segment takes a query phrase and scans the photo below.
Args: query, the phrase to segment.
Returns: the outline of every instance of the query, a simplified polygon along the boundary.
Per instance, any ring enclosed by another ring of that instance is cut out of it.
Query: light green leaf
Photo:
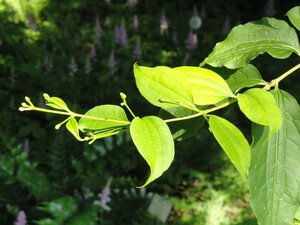
[[[159,107],[166,108],[175,107],[181,105],[186,105],[193,106],[193,99],[191,91],[189,87],[189,83],[185,80],[183,76],[180,76],[180,73],[177,71],[168,67],[163,66],[153,67],[154,68],[149,67],[139,66],[136,63],[134,66],[134,73],[136,84],[142,96],[148,100],[152,104]]]
[[[101,105],[93,108],[86,112],[83,117],[79,120],[78,124],[81,131],[85,132],[99,130],[115,129],[117,127],[121,127],[129,125],[129,122],[125,112],[123,108],[119,106],[115,105]]]
[[[85,141],[86,139],[80,137],[79,131],[78,124],[75,118],[74,117],[70,117],[68,120],[67,124],[66,122],[66,127],[73,136],[79,141]]]
[[[284,91],[280,90],[275,90],[274,95],[277,103],[282,113],[283,122],[282,126],[278,132],[270,137],[268,128],[263,126],[254,125],[252,131],[253,136],[252,155],[249,176],[250,198],[251,205],[257,217],[259,225],[291,225],[296,212],[300,204],[300,150],[300,108],[296,100],[291,95]]]
[[[236,97],[231,91],[228,85],[224,79],[216,73],[210,70],[202,68],[197,67],[185,66],[181,66],[173,69],[177,71],[190,83],[191,92],[192,90],[193,100],[194,104],[199,105],[208,105],[217,103],[229,97]]]
[[[244,114],[253,122],[270,127],[271,132],[275,133],[281,126],[282,122],[281,114],[280,110],[277,105],[274,97],[272,94],[265,90],[257,88],[253,88],[248,90],[242,94],[237,94],[238,103],[239,107]]]
[[[130,132],[132,139],[140,154],[145,159],[151,170],[150,175],[145,183],[140,187],[144,187],[154,180],[161,176],[163,172],[167,170],[171,164],[173,160],[175,152],[174,149],[174,144],[171,133],[167,125],[163,120],[158,117],[153,116],[149,116],[141,118],[135,117],[130,126]]]
[[[256,67],[250,64],[240,69],[239,69],[230,76],[226,81],[233,92],[236,92],[243,88],[248,87],[252,87],[258,85],[265,85],[268,83],[267,82],[263,80],[259,72],[256,68]]]
[[[300,50],[298,38],[295,30],[284,21],[271,18],[263,18],[263,19],[248,23],[244,25],[239,25],[233,28],[225,40],[217,44],[211,53],[200,65],[208,64],[215,67],[219,67],[224,66],[232,69],[246,66],[251,60],[257,57],[257,56],[266,52],[275,58],[282,59],[289,57],[293,53],[300,55]]]
[[[57,97],[51,97],[47,94],[44,94],[44,97],[46,101],[46,105],[53,108],[67,111],[70,111],[66,103],[61,99]]]
[[[173,139],[178,141],[182,141],[190,138],[196,135],[204,123],[204,118],[202,117],[197,117],[191,119],[174,122],[168,124],[169,127],[173,136]],[[196,114],[196,112],[182,107],[175,107],[177,108],[173,108],[161,109],[159,112],[159,117],[164,119],[177,118],[189,116]]]
[[[300,6],[297,6],[291,9],[287,12],[287,15],[292,24],[300,31]]]
[[[250,147],[247,140],[239,129],[234,125],[225,119],[214,115],[209,115],[209,123],[210,129],[214,136],[225,152],[233,164],[240,173],[245,180],[248,176],[248,172],[250,163]]]

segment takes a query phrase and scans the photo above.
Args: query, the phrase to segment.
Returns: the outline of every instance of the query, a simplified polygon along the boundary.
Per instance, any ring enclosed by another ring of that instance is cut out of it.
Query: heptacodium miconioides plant
[[[198,127],[202,126],[203,122],[207,121],[211,132],[214,136],[244,180],[248,182],[251,196],[250,202],[260,225],[291,225],[297,218],[296,213],[300,205],[300,107],[294,97],[287,92],[279,88],[279,83],[295,71],[300,68],[299,63],[280,76],[269,82],[264,81],[259,72],[249,61],[266,52],[273,57],[279,59],[287,58],[293,53],[300,56],[300,49],[298,37],[296,31],[285,21],[272,18],[261,18],[263,19],[234,27],[225,40],[217,44],[209,56],[197,67],[184,66],[173,68],[163,66],[151,67],[146,67],[135,64],[133,69],[137,87],[144,98],[154,105],[161,108],[160,116],[147,116],[141,118],[135,115],[126,102],[126,94],[120,94],[123,101],[120,106],[116,105],[100,105],[89,110],[84,114],[79,114],[70,110],[62,99],[44,94],[47,108],[36,107],[27,96],[19,111],[32,110],[68,116],[65,120],[56,125],[56,129],[65,124],[67,129],[72,133],[77,140],[91,143],[100,138],[104,138],[128,130],[137,149],[150,167],[150,174],[147,180],[141,187],[145,186],[159,177],[168,169],[174,158],[174,138],[179,140],[192,135]],[[233,124],[224,118],[214,115],[215,111],[228,106],[236,102],[244,115],[253,122],[252,129],[252,144],[250,145],[240,130]],[[225,67],[237,70],[226,80],[211,70],[203,68],[207,64],[214,67]],[[300,5],[290,10],[287,14],[290,21],[299,32],[300,28]],[[133,119],[129,120],[122,106],[128,110]],[[175,124],[180,121],[181,129],[173,129]]]

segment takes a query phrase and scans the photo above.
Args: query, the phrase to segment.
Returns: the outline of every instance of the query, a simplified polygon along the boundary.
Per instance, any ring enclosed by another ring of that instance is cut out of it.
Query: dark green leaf
[[[225,119],[214,115],[209,115],[209,123],[210,129],[214,136],[225,152],[233,164],[240,173],[242,177],[246,179],[248,175],[248,171],[250,163],[250,147],[247,140],[239,129],[234,125]]]
[[[54,200],[50,202],[45,203],[40,209],[48,213],[55,218],[55,220],[61,224],[67,219],[72,216],[72,214],[76,211],[78,206],[76,202],[72,197],[66,196],[59,199]]]
[[[300,181],[300,121],[300,108],[297,102],[291,95],[284,91],[276,90],[274,94],[277,103],[282,113],[283,122],[282,126],[278,132],[270,136],[268,128],[263,126],[254,125],[252,131],[253,135],[252,154],[249,176],[249,181],[251,197],[251,204],[260,225],[291,225],[296,212],[300,204],[300,193],[299,189]]]
[[[149,177],[145,183],[140,187],[144,187],[154,180],[161,176],[163,172],[167,170],[171,164],[173,160],[175,152],[174,149],[174,144],[173,140],[172,135],[167,125],[163,120],[158,117],[152,116],[149,116],[141,118],[135,117],[130,126],[130,132],[133,141],[139,152],[146,161],[149,166],[151,171]]]
[[[282,59],[289,57],[293,53],[300,55],[300,49],[297,35],[294,29],[292,28],[284,21],[271,18],[263,18],[263,19],[234,27],[225,40],[217,44],[210,55],[201,63],[201,66],[208,64],[215,67],[219,67],[223,66],[234,69],[246,66],[251,60],[257,57],[257,56],[266,52],[275,58]]]
[[[252,65],[250,64],[238,70],[229,77],[230,78],[226,80],[229,86],[233,92],[236,92],[243,88],[248,87],[252,87],[258,85],[263,85],[268,84],[262,78],[258,70]]]
[[[237,94],[238,104],[242,112],[252,121],[256,123],[270,127],[271,132],[275,133],[280,127],[282,123],[281,113],[278,107],[274,97],[272,94],[265,90],[257,88],[253,88],[248,90],[242,94]]]

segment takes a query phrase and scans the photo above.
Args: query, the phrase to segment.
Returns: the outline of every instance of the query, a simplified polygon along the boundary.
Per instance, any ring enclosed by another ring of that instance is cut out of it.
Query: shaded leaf
[[[252,87],[258,85],[263,85],[268,84],[262,78],[259,72],[256,68],[256,67],[250,64],[238,70],[231,75],[226,81],[233,92],[236,92],[243,88],[248,87]]]
[[[167,170],[171,164],[173,160],[175,152],[174,149],[174,144],[171,133],[167,125],[163,120],[158,117],[152,116],[149,116],[141,118],[135,117],[130,126],[130,132],[132,139],[140,154],[145,159],[151,170],[150,175],[145,183],[140,187],[144,187],[154,180],[161,176],[163,172]]]
[[[208,64],[215,67],[225,66],[232,69],[246,66],[250,61],[259,55],[267,52],[269,54],[274,58],[283,59],[288,57],[293,53],[300,55],[300,50],[298,38],[295,30],[284,21],[271,18],[263,18],[263,19],[247,23],[244,25],[239,25],[233,28],[225,40],[217,44],[211,53],[200,65]]]
[[[78,125],[79,129],[84,132],[99,130],[108,129],[114,129],[117,127],[127,126],[129,123],[128,119],[124,110],[122,107],[115,105],[110,105],[106,104],[108,105],[103,105],[97,106],[91,109],[84,114],[85,117],[80,118]],[[106,121],[109,120],[111,121]]]
[[[178,141],[182,141],[190,138],[196,135],[204,123],[204,118],[202,117],[196,117],[196,118],[185,120],[169,123],[168,124],[169,127],[173,136],[173,139]],[[182,107],[175,107],[177,108],[173,108],[161,109],[159,112],[159,117],[164,119],[177,118],[188,116],[196,114],[196,112]]]
[[[189,83],[181,76],[179,72],[175,70],[168,67],[163,66],[153,67],[154,68],[149,67],[139,66],[136,63],[134,66],[134,73],[136,84],[139,90],[143,97],[147,99],[150,103],[156,106],[166,108],[175,107],[182,104],[192,106],[193,104],[193,99],[191,91],[189,87]]]
[[[242,112],[253,122],[270,127],[271,132],[275,133],[280,127],[282,123],[281,112],[277,105],[274,97],[272,94],[265,90],[257,88],[253,88],[248,90],[242,94],[237,94],[238,104]]]
[[[174,70],[179,71],[182,76],[190,83],[190,88],[192,92],[194,104],[199,105],[208,105],[217,103],[229,97],[235,97],[231,91],[228,85],[224,79],[216,73],[210,70],[202,68],[197,67],[185,66],[174,68]]]
[[[239,129],[234,125],[225,119],[214,115],[209,115],[209,123],[210,129],[214,136],[225,152],[233,164],[240,173],[242,177],[246,179],[248,175],[248,171],[250,163],[250,147],[247,140]]]
[[[253,209],[257,217],[259,225],[291,225],[296,212],[300,204],[300,163],[300,112],[300,108],[296,100],[291,95],[284,91],[280,90],[275,90],[274,95],[277,103],[282,113],[283,123],[279,131],[271,136],[267,127],[257,125],[253,125],[252,133],[253,135],[252,156],[249,174],[249,181],[251,197],[250,201]]]
[[[300,6],[297,6],[291,9],[287,12],[287,15],[292,24],[300,31]]]
[[[87,207],[83,210],[75,214],[66,224],[67,225],[95,225],[98,220],[98,216],[97,213],[98,213],[100,208],[96,206],[92,205],[92,206]]]
[[[39,207],[41,210],[48,213],[55,218],[56,221],[60,224],[61,224],[67,219],[72,216],[73,213],[77,210],[78,206],[76,202],[72,197],[68,196],[64,196],[64,197],[57,199],[54,200],[50,202],[45,203],[42,207]]]

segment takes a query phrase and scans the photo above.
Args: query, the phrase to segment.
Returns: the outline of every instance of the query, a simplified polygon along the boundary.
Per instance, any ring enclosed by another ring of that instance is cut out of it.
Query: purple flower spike
[[[94,204],[99,206],[103,208],[104,210],[109,211],[111,210],[111,207],[107,205],[110,201],[111,203],[111,199],[110,195],[111,193],[110,186],[111,180],[109,180],[104,188],[101,193],[98,194],[99,198],[99,200],[94,201]]]
[[[95,45],[92,45],[90,49],[90,51],[88,55],[88,57],[93,58],[95,58],[97,55]]]
[[[264,14],[268,17],[273,17],[275,15],[276,11],[275,9],[274,0],[269,0],[265,6],[264,9]]]
[[[90,74],[91,70],[92,72],[92,67],[89,57],[87,57],[85,62],[84,69],[85,74]]]
[[[190,56],[190,52],[186,52],[184,58],[182,62],[182,65],[187,65],[191,55]]]
[[[97,15],[95,19],[95,24],[94,28],[95,36],[95,42],[98,43],[100,42],[101,34],[102,34],[102,30],[99,20],[99,16]]]
[[[109,57],[108,64],[108,68],[110,72],[110,74],[114,74],[116,72],[117,68],[117,66],[116,68],[117,64],[116,62],[114,50],[112,50]]]
[[[16,221],[14,224],[15,225],[26,225],[27,223],[26,215],[24,211],[23,210],[19,211],[19,212],[17,216]]]
[[[134,46],[133,54],[134,58],[140,60],[142,56],[142,52],[140,40],[139,39],[136,43],[135,48]]]
[[[166,17],[164,12],[163,12],[160,19],[160,31],[162,35],[167,29],[168,29],[169,25]]]
[[[133,20],[133,24],[132,25],[135,30],[138,30],[139,26],[139,20],[137,15],[134,15]]]
[[[128,45],[128,40],[127,31],[125,27],[125,23],[124,20],[123,20],[120,26],[116,26],[114,31],[115,41],[117,43],[121,45],[126,46]]]
[[[26,138],[23,145],[23,152],[27,154],[30,152],[30,145],[29,140],[30,139]]]
[[[227,15],[222,29],[222,33],[223,35],[227,35],[229,32],[231,28],[230,21],[230,19]]]
[[[78,67],[75,61],[74,56],[73,58],[72,56],[71,61],[69,65],[69,74],[70,76],[74,76],[75,72],[76,74],[78,70]]]
[[[194,49],[196,48],[198,43],[198,39],[197,34],[195,34],[191,31],[190,31],[186,40],[186,43],[187,49]]]
[[[127,3],[126,4],[130,7],[134,7],[137,3],[138,5],[138,0],[127,0]]]

